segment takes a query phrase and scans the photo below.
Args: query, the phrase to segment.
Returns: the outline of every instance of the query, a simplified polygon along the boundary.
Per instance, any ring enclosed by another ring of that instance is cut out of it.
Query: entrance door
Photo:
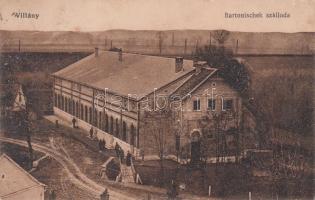
[[[200,149],[200,133],[198,131],[194,131],[191,136],[191,164],[197,164],[199,163],[201,154]]]

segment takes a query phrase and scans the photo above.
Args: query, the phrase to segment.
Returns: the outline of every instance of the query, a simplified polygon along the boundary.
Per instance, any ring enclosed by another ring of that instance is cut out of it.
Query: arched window
[[[58,96],[55,92],[54,97],[54,106],[57,107],[58,107],[58,101],[57,103],[58,99],[57,96],[58,98]]]
[[[77,102],[75,103],[76,107],[75,105],[76,111],[75,113],[77,114],[75,116],[79,118],[79,103]]]
[[[105,128],[104,126],[105,132],[108,132],[108,116],[109,115],[105,114]]]
[[[65,96],[65,112],[68,112],[68,100]]]
[[[84,117],[84,113],[83,115],[84,111],[83,104],[80,104],[80,108],[81,106],[80,111],[80,119],[83,119]]]
[[[113,134],[113,118],[111,115],[110,120],[109,130],[110,134]]]
[[[103,129],[103,128],[102,124],[103,126],[102,122],[103,124],[102,119],[103,121],[102,113],[103,112],[99,111],[99,121],[98,126],[102,131]]]
[[[85,113],[84,120],[86,122],[88,122],[88,108],[89,107],[85,106],[84,115]]]
[[[93,118],[92,124],[93,124],[97,127],[98,127],[97,122],[98,124],[98,113],[96,109],[94,107]]]
[[[65,99],[63,95],[61,99],[62,100],[61,107],[62,110],[65,110]]]
[[[92,123],[92,118],[93,116],[92,109],[93,108],[89,107],[89,120],[88,121],[91,125]]]
[[[62,108],[62,104],[61,97],[62,96],[58,95],[58,108],[62,109],[60,108]]]
[[[123,141],[127,141],[127,128],[126,123],[127,122],[123,121],[122,134],[122,139]]]
[[[68,113],[71,113],[71,101],[72,100],[68,99]]]
[[[130,129],[130,143],[131,145],[135,145],[135,128],[133,124],[131,124]]]
[[[119,133],[120,131],[119,128],[120,130],[119,123],[119,122],[117,118],[116,117],[115,124],[115,133],[116,137],[120,138],[119,137]]]
[[[76,104],[75,106],[75,102],[76,101],[72,100],[72,115],[75,116],[76,116],[76,106],[75,108]]]
[[[59,98],[60,100],[59,94],[57,94],[57,98],[56,107],[58,107],[59,109],[60,103]]]
[[[69,99],[69,113],[72,114],[73,114],[73,103],[71,99]]]

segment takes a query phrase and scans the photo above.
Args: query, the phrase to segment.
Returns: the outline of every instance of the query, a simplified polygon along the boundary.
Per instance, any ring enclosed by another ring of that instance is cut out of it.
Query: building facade
[[[54,80],[54,113],[70,121],[75,117],[79,127],[88,130],[92,127],[97,131],[97,137],[106,140],[106,145],[111,149],[117,142],[125,152],[129,151],[136,156],[154,159],[160,156],[174,158],[182,157],[182,152],[187,151],[187,156],[200,157],[201,147],[199,142],[214,124],[212,115],[224,112],[230,114],[223,130],[238,129],[241,117],[241,101],[236,91],[230,87],[217,75],[216,70],[204,64],[199,64],[195,62],[181,58],[168,58],[116,52],[99,51],[96,48],[95,53],[53,74]]]

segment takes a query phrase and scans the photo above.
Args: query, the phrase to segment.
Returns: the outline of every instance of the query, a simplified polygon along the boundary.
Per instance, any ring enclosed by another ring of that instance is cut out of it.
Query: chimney
[[[176,57],[175,60],[175,73],[182,71],[183,71],[183,57]]]
[[[118,52],[118,59],[121,63],[122,61],[122,49],[120,48]]]
[[[98,47],[95,47],[95,57],[98,57],[99,51]]]

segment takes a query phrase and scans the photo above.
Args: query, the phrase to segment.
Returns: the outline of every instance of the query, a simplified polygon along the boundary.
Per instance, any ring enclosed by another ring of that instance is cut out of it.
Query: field
[[[313,102],[314,88],[314,57],[310,56],[265,56],[261,57],[248,57],[243,59],[250,72],[251,78],[251,94],[260,107],[273,123],[274,126],[280,128],[304,135],[312,135]]]
[[[216,44],[215,35],[215,30],[179,30],[159,31],[151,30],[146,31],[138,30],[134,31],[128,30],[113,30],[93,32],[71,32],[53,31],[49,32],[29,31],[0,31],[0,51],[7,52],[18,52],[20,47],[21,52],[89,52],[93,51],[95,46],[107,50],[113,47],[121,48],[126,52],[132,52],[145,54],[164,55],[183,55],[188,56],[195,52],[196,47],[200,47],[209,44],[211,39],[211,44]],[[293,54],[297,55],[310,54],[315,53],[315,46],[312,42],[315,33],[261,33],[239,32],[230,31],[228,38],[225,42],[225,46],[230,49],[236,54],[270,54]],[[159,44],[161,44],[161,53],[160,51]]]

